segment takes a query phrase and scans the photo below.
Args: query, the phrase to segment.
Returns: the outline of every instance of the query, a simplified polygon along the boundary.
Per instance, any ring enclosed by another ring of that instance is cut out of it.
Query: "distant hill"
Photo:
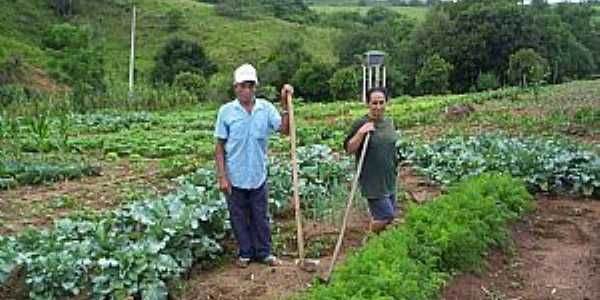
[[[304,46],[309,53],[319,60],[325,62],[335,62],[333,51],[333,39],[338,31],[334,29],[321,28],[292,23],[270,17],[262,17],[255,21],[239,20],[218,16],[212,5],[192,0],[136,0],[138,9],[136,65],[142,77],[148,76],[156,54],[169,39],[175,36],[183,37],[200,42],[205,48],[209,57],[216,61],[221,69],[228,72],[236,65],[246,61],[255,62],[266,56],[274,45],[284,38],[300,37],[304,39]],[[0,61],[4,61],[11,56],[18,55],[30,65],[43,69],[48,62],[48,56],[41,44],[45,31],[55,24],[63,22],[61,18],[56,16],[46,0],[18,0],[4,2],[0,11]],[[94,42],[103,47],[106,54],[106,65],[109,77],[120,80],[127,77],[130,43],[131,8],[130,1],[118,0],[75,0],[75,13],[70,22],[90,28],[94,33]],[[169,11],[175,11],[183,17],[180,29],[170,32],[168,15]]]

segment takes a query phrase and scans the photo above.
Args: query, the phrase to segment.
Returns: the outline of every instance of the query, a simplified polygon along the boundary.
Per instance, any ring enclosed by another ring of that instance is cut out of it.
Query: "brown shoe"
[[[376,220],[372,220],[370,224],[370,228],[369,228],[371,232],[379,234],[377,233],[379,233],[386,229],[388,222],[386,221]]]

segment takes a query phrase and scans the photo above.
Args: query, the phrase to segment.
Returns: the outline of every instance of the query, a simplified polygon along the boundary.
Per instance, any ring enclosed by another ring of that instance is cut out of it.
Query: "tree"
[[[276,87],[280,87],[292,78],[303,63],[307,63],[312,61],[312,58],[304,48],[301,39],[284,39],[279,42],[272,51],[268,54],[266,58],[259,62],[260,78],[261,84],[271,85]]]
[[[531,7],[538,9],[545,9],[549,7],[548,1],[546,0],[531,0],[531,4],[530,2]]]
[[[430,57],[416,75],[416,88],[423,94],[446,94],[449,90],[449,77],[452,70],[454,67],[437,54]]]
[[[218,0],[216,8],[217,12],[221,15],[229,17],[247,19],[252,19],[257,17],[266,15],[292,21],[302,22],[306,20],[313,20],[317,17],[302,0]]]
[[[415,76],[424,63],[427,58],[436,54],[446,59],[450,56],[452,49],[452,37],[450,31],[454,27],[454,23],[450,18],[449,14],[443,9],[434,7],[427,14],[424,21],[412,31],[408,37],[402,41],[397,57],[398,73],[402,74],[405,78],[402,87],[405,92],[409,94],[418,94],[415,81]]]
[[[297,72],[296,72],[292,78],[292,84],[296,87],[298,94],[306,99],[313,101],[321,101],[330,100],[331,96],[329,92],[329,85],[328,83],[333,73],[333,67],[329,65],[316,62],[309,62],[301,65]]]
[[[74,11],[74,9],[73,0],[49,0],[49,3],[50,7],[54,9],[56,15],[64,18],[68,18],[72,16]]]
[[[480,74],[493,73],[500,82],[506,82],[510,55],[523,48],[532,48],[550,62],[552,77],[555,82],[559,82],[565,78],[577,78],[584,77],[591,73],[596,66],[594,55],[600,53],[595,47],[600,47],[600,42],[592,39],[594,31],[583,12],[572,13],[578,17],[570,18],[562,17],[553,9],[542,9],[520,5],[515,0],[465,0],[454,3],[444,3],[430,9],[424,21],[420,23],[401,47],[400,64],[402,73],[407,75],[407,90],[415,93],[415,78],[426,59],[435,53],[454,66],[449,78],[451,91],[464,92],[477,87]],[[562,14],[570,15],[565,9]],[[588,38],[588,42],[582,42]]]
[[[206,56],[203,48],[196,42],[184,40],[179,38],[174,38],[168,42],[159,54],[155,58],[155,66],[153,72],[153,78],[155,83],[159,83],[172,84],[177,74],[184,72],[194,73],[206,78],[217,72],[217,66]]]
[[[381,22],[394,19],[400,16],[400,14],[384,6],[375,6],[367,11],[366,16],[363,23],[370,25]]]
[[[348,67],[337,70],[329,80],[330,93],[334,100],[343,100],[356,99],[359,94],[361,89],[360,84],[361,79],[355,67]]]
[[[512,83],[521,85],[523,87],[527,87],[529,83],[539,84],[545,76],[548,65],[545,58],[544,58],[532,49],[522,49],[510,56],[509,68],[508,73]]]
[[[599,12],[595,10],[593,6],[588,4],[585,5],[581,4],[577,5],[564,3],[558,5],[554,10],[560,17],[561,21],[567,24],[569,28],[569,30],[582,45],[590,51],[593,57],[597,72],[600,72],[600,19],[598,19]]]
[[[477,88],[479,91],[492,90],[496,89],[500,87],[500,82],[499,82],[497,77],[494,73],[488,72],[487,73],[483,73],[479,75],[478,81]]]
[[[393,62],[398,60],[401,42],[410,34],[415,25],[414,21],[404,16],[394,14],[386,17],[376,17],[376,15],[372,15],[371,19],[363,21],[366,23],[375,22],[368,26],[365,24],[355,24],[345,29],[343,34],[336,40],[336,50],[339,57],[340,65],[345,66],[355,65],[361,63],[362,56],[368,50],[376,49],[381,50],[387,53],[389,57],[389,61]]]
[[[173,85],[187,91],[193,95],[198,99],[203,99],[205,96],[205,92],[208,85],[207,79],[203,77],[198,74],[189,72],[183,72],[176,75]]]

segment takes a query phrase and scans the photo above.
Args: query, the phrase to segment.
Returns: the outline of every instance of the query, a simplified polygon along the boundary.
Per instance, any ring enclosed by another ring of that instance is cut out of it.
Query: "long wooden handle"
[[[345,232],[353,200],[357,187],[359,178],[361,173],[364,160],[366,152],[370,139],[370,133],[368,133],[365,139],[359,160],[356,172],[354,176],[351,191],[347,203],[341,229],[340,234],[338,238],[332,259],[328,270],[323,279],[328,282],[334,267],[342,245]]]
[[[297,229],[297,235],[298,251],[300,262],[301,264],[305,257],[304,249],[304,245],[303,230],[301,218],[302,218],[300,207],[299,188],[299,184],[297,160],[296,143],[296,132],[294,118],[294,114],[292,98],[291,93],[287,93],[287,102],[289,118],[289,128],[291,148],[290,149],[292,164],[293,193],[294,206],[295,210],[295,214]]]

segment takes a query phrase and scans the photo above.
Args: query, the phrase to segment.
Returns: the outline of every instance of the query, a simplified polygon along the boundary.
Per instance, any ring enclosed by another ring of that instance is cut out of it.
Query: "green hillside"
[[[190,0],[174,0],[170,1],[150,0],[136,1],[138,9],[137,38],[137,58],[136,67],[146,77],[153,64],[153,58],[170,37],[179,36],[198,41],[204,46],[209,57],[216,61],[222,70],[227,70],[244,61],[256,62],[268,54],[273,45],[284,38],[303,37],[305,49],[320,61],[334,63],[333,40],[337,30],[299,25],[268,17],[262,17],[256,20],[238,20],[217,16],[213,6]],[[62,20],[56,16],[45,0],[32,0],[30,1],[10,1],[4,4],[0,17],[0,60],[4,60],[9,56],[19,53],[28,63],[41,67],[47,63],[48,58],[41,45],[45,30]],[[110,77],[126,78],[129,57],[130,39],[131,7],[126,1],[107,0],[103,1],[80,1],[76,7],[76,13],[71,22],[89,27],[95,34],[94,42],[105,48],[105,60]],[[169,30],[167,13],[173,10],[180,12],[182,16],[182,26],[176,31]]]
[[[364,15],[367,11],[374,6],[347,6],[325,5],[320,4],[318,5],[311,6],[311,9],[317,12],[322,13],[349,12],[358,12]],[[386,6],[394,11],[406,16],[411,17],[417,20],[423,20],[428,9],[428,7],[423,6],[419,7],[403,6]]]

